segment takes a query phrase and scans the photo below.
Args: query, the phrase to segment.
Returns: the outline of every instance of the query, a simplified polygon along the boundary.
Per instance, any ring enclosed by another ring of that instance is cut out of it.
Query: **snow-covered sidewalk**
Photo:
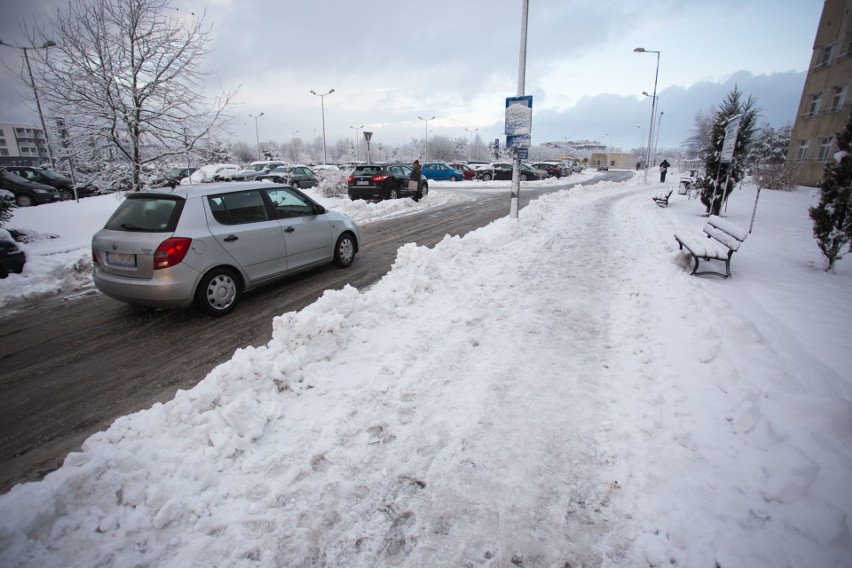
[[[542,197],[520,212],[520,220],[501,219],[463,238],[447,238],[433,248],[402,246],[393,270],[371,289],[331,291],[305,310],[277,317],[269,345],[241,350],[190,391],[179,392],[172,402],[120,419],[42,481],[18,486],[0,500],[0,563],[4,566],[317,566],[665,566],[845,566],[852,558],[847,517],[852,510],[848,472],[852,470],[852,385],[845,371],[852,360],[850,271],[828,276],[813,265],[816,246],[803,240],[802,208],[814,200],[807,192],[764,195],[759,227],[733,258],[731,280],[689,277],[671,234],[678,228],[701,228],[700,203],[673,198],[669,209],[658,209],[649,198],[663,187],[602,183]],[[754,193],[741,190],[732,197],[728,220],[747,227]],[[800,304],[779,305],[798,287]]]

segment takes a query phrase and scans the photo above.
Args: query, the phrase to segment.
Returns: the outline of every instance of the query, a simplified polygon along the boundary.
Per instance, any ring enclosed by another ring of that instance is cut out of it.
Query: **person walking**
[[[421,166],[419,160],[415,159],[410,176],[409,187],[409,191],[416,193],[419,191],[420,182],[421,178]]]
[[[670,165],[665,158],[660,164],[660,182],[664,184],[666,177],[667,173],[667,169],[671,166]]]

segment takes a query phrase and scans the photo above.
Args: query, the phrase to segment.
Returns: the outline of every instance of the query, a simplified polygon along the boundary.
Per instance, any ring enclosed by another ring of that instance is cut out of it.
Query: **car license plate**
[[[358,182],[357,180],[357,185],[359,185],[364,186],[369,185],[369,181],[367,180],[359,180]]]
[[[136,267],[136,256],[131,254],[110,252],[106,251],[106,262],[108,265],[122,267]]]

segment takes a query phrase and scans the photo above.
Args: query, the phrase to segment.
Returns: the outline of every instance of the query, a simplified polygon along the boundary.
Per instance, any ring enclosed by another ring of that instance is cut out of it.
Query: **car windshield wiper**
[[[129,223],[123,223],[122,225],[121,223],[121,228],[128,231],[149,231],[152,229],[150,229],[133,224]]]

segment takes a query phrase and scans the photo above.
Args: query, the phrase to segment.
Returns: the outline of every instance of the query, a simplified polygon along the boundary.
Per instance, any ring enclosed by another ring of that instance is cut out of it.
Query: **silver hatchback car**
[[[129,194],[92,240],[94,283],[101,292],[121,302],[165,308],[184,308],[194,305],[212,315],[224,315],[232,310],[243,292],[299,271],[331,262],[340,267],[350,266],[359,248],[360,234],[356,223],[349,217],[326,209],[293,187],[256,182],[180,186],[174,192],[142,192]]]

